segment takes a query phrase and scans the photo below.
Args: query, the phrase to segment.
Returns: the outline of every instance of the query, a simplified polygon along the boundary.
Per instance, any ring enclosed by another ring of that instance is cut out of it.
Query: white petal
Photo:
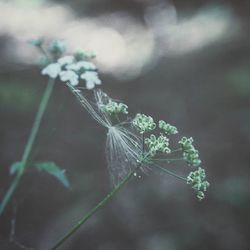
[[[86,88],[88,89],[92,89],[96,86],[95,85],[92,81],[87,81],[86,84]]]
[[[61,71],[60,76],[61,81],[69,81],[71,85],[72,84],[74,86],[78,84],[79,82],[79,76],[73,71],[70,70],[66,71]]]
[[[50,64],[43,69],[41,73],[44,75],[48,75],[52,78],[56,78],[59,74],[61,70],[61,66],[57,63],[52,63]]]
[[[74,61],[75,60],[73,56],[66,56],[62,57],[58,59],[58,63],[62,66],[70,64],[72,64]]]
[[[77,71],[81,69],[80,68],[78,64],[77,63],[73,63],[68,65],[67,64],[66,69],[71,70]]]
[[[94,88],[95,84],[101,84],[101,82],[99,78],[98,79],[98,75],[97,72],[93,71],[88,71],[86,72],[82,74],[81,74],[80,78],[85,80],[86,82],[86,86],[89,90],[90,89]]]

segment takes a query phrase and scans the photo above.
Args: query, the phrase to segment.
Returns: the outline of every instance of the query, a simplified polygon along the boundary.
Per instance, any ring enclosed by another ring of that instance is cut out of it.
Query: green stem
[[[186,182],[188,180],[184,177],[180,176],[177,174],[173,173],[173,172],[162,167],[156,164],[153,164],[154,166],[169,174],[170,175],[175,177]]]
[[[176,148],[178,149],[171,150],[171,152],[175,152],[182,151],[182,148]]]
[[[183,158],[170,158],[172,159],[168,158],[170,159],[166,158],[165,159],[163,158],[153,158],[153,160],[162,161],[170,162],[175,161],[181,161],[185,159]]]
[[[144,133],[142,133],[142,155],[144,155],[145,147],[145,141],[144,143],[145,139]]]
[[[90,218],[101,208],[120,190],[130,179],[134,174],[136,170],[134,170],[129,173],[115,188],[100,202],[86,214],[83,218],[78,221],[76,225],[72,227],[68,233],[67,233],[59,240],[57,242],[50,250],[54,250],[61,246],[69,237],[73,234]]]
[[[47,85],[40,103],[30,134],[23,153],[21,163],[22,164],[20,168],[3,199],[0,205],[0,215],[1,215],[5,208],[15,191],[20,181],[20,180],[24,173],[26,168],[27,168],[27,162],[29,157],[40,126],[41,122],[43,116],[48,103],[50,97],[52,93],[54,85],[54,79],[50,78]]]

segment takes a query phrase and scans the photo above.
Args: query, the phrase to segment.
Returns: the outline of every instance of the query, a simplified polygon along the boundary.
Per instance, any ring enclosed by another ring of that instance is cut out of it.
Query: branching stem
[[[148,154],[147,154],[142,157],[142,160],[138,163],[137,167],[126,176],[110,193],[101,201],[93,208],[83,217],[77,222],[77,224],[72,227],[62,238],[58,240],[55,244],[50,250],[55,250],[57,249],[70,237],[89,219],[101,208],[124,186],[131,178],[135,174],[137,170],[148,156]],[[186,178],[180,176],[155,164],[153,164],[157,167],[168,173],[170,175],[180,179],[186,181]]]
[[[54,250],[57,249],[72,235],[90,218],[101,208],[120,190],[125,184],[129,181],[136,171],[137,170],[134,170],[129,173],[114,189],[100,202],[86,214],[83,218],[78,221],[76,225],[71,228],[68,233],[67,233],[59,240],[57,242],[50,250]]]
[[[170,175],[175,177],[186,182],[188,180],[186,178],[174,173],[174,172],[171,171],[160,166],[156,164],[153,164],[154,166],[165,172]]]

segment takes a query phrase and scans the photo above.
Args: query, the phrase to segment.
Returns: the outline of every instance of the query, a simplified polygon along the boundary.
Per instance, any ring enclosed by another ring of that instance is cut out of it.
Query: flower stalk
[[[83,217],[70,229],[68,233],[66,233],[60,240],[59,239],[51,249],[50,247],[50,250],[54,250],[57,249],[70,237],[89,219],[110,200],[111,200],[114,195],[127,183],[136,172],[136,170],[133,170],[116,186],[115,187],[108,195],[93,208]]]
[[[18,168],[18,171],[13,181],[10,186],[1,203],[0,204],[0,215],[2,214],[5,208],[9,202],[15,191],[19,183],[21,178],[25,172],[30,154],[32,150],[34,143],[38,133],[43,116],[45,111],[48,104],[48,102],[53,91],[55,79],[50,78],[47,85],[40,103],[31,131],[22,156],[20,168]]]

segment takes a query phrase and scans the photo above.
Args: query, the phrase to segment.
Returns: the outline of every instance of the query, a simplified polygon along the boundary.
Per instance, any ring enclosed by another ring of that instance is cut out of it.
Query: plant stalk
[[[53,91],[55,79],[50,78],[47,85],[40,103],[31,131],[22,156],[21,163],[22,164],[17,173],[7,192],[4,197],[0,205],[0,215],[2,214],[6,206],[10,200],[14,193],[27,167],[28,158],[29,158],[33,145],[40,127],[41,121],[45,111],[48,104],[48,102]]]
[[[100,202],[86,214],[83,218],[78,221],[76,225],[71,228],[68,233],[67,233],[59,240],[57,242],[50,250],[54,250],[57,249],[73,234],[90,218],[101,208],[120,190],[125,184],[129,181],[136,171],[137,170],[134,170],[129,173],[114,189]]]

